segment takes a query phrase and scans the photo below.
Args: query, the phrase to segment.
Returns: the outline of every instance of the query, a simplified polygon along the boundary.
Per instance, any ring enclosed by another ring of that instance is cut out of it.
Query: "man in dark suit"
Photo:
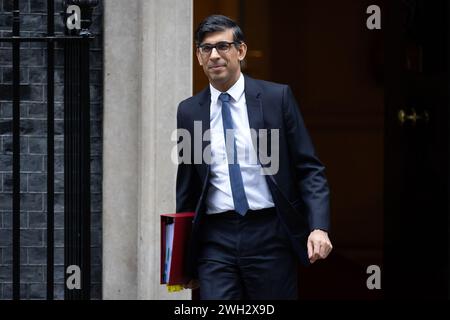
[[[199,26],[195,35],[197,58],[211,84],[198,94],[180,103],[177,115],[177,127],[194,137],[189,150],[179,149],[180,155],[186,156],[188,151],[189,158],[178,165],[176,192],[177,212],[195,211],[192,236],[189,251],[188,271],[193,279],[185,287],[192,288],[199,285],[201,299],[297,299],[297,260],[307,264],[326,258],[332,248],[328,235],[329,223],[329,190],[323,166],[316,155],[293,94],[288,86],[254,79],[241,74],[241,62],[245,57],[247,49],[242,31],[236,23],[225,16],[214,15],[206,18]],[[270,153],[270,162],[266,161]]]

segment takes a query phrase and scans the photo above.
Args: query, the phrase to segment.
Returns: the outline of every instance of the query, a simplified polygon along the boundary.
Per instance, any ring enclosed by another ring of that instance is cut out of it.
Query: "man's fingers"
[[[327,255],[327,245],[325,244],[321,244],[320,247],[319,254],[321,259],[325,259]]]
[[[191,289],[191,282],[187,282],[189,283],[186,283],[183,285],[185,289]]]
[[[331,243],[330,243],[326,241],[326,242],[321,243],[320,248],[320,258],[323,259],[327,258],[330,253],[332,249],[332,247]]]
[[[315,241],[313,242],[313,246],[314,250],[313,253],[316,258],[319,258],[320,256],[320,250],[321,246],[319,241]]]
[[[319,240],[315,241],[311,241],[312,253],[312,255],[310,255],[310,259],[313,262],[320,259],[325,259],[328,255],[331,249],[329,247],[327,243],[322,242]]]
[[[327,246],[326,255],[326,257],[329,255],[332,250],[332,246],[330,242]]]
[[[308,253],[310,261],[310,263],[314,263],[315,261],[319,259],[320,255],[319,256],[320,245],[316,242],[318,241],[311,240],[309,241],[308,242]]]
[[[312,241],[310,240],[308,240],[307,244],[308,254],[308,258],[311,259],[313,254],[313,250]]]
[[[199,287],[199,283],[198,280],[194,279],[192,281],[191,279],[188,283],[184,284],[184,288],[187,289],[195,289]]]

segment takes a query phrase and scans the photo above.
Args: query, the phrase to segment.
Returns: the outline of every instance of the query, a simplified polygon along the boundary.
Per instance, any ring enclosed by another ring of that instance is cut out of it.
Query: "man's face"
[[[246,43],[242,43],[237,47],[232,44],[227,52],[213,48],[209,54],[202,53],[198,47],[196,52],[199,63],[203,68],[205,74],[208,78],[211,84],[217,89],[222,92],[226,91],[239,79],[240,73],[240,61],[244,59],[247,49]],[[228,30],[209,33],[205,36],[200,46],[205,44],[214,45],[220,42],[233,42],[233,33],[232,29],[226,29]]]

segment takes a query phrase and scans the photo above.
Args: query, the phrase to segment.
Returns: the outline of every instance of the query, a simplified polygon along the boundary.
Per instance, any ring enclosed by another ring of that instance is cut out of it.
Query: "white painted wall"
[[[164,286],[159,285],[160,263],[160,213],[175,212],[175,187],[176,165],[170,161],[170,152],[175,143],[170,140],[171,133],[176,127],[176,109],[179,102],[192,94],[192,33],[193,5],[192,0],[105,0],[104,25],[104,52],[105,56],[104,75],[104,104],[103,197],[103,299],[190,299],[190,290],[169,294]]]

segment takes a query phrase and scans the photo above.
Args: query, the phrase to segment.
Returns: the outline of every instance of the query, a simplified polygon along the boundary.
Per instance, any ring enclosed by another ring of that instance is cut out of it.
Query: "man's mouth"
[[[214,66],[210,66],[209,69],[216,70],[226,66],[222,65],[212,65]]]

